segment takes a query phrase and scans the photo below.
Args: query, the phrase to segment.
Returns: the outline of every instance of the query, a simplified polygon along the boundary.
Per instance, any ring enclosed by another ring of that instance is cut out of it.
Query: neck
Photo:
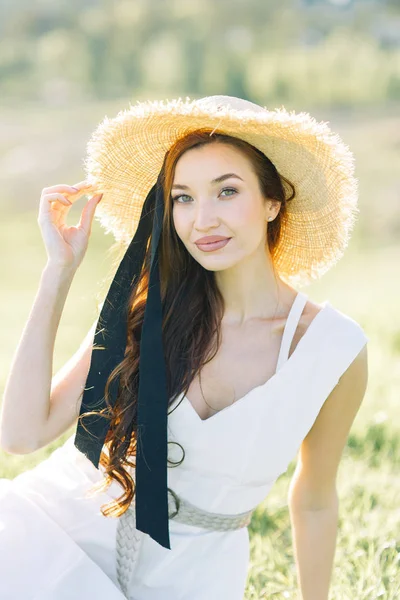
[[[243,325],[254,320],[269,320],[273,317],[287,315],[287,310],[291,305],[296,291],[279,279],[274,270],[269,253],[262,256],[250,257],[228,269],[216,272],[216,281],[225,303],[225,307],[223,319],[223,324]]]

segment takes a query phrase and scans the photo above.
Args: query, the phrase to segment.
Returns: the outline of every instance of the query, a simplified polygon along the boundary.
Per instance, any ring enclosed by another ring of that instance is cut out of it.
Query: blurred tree
[[[371,104],[398,98],[400,77],[400,34],[396,33],[397,0],[359,2],[355,0],[350,2],[325,0],[218,0],[105,0],[99,3],[92,0],[43,0],[33,5],[26,0],[20,0],[18,4],[0,3],[0,90],[3,103],[29,100],[52,101],[52,91],[58,86],[60,98],[65,90],[67,98],[87,96],[102,99],[140,92],[145,87],[162,92],[198,95],[209,93],[232,93],[276,104],[283,102],[319,105],[342,105]]]

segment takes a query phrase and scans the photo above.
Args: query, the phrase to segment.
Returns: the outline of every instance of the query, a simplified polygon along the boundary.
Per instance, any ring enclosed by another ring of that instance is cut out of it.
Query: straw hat
[[[274,263],[281,278],[292,285],[304,285],[321,276],[342,257],[357,216],[358,185],[354,175],[354,159],[352,153],[339,136],[331,131],[326,122],[318,122],[306,112],[288,112],[284,107],[271,110],[237,97],[217,95],[195,100],[178,98],[172,100],[139,102],[120,112],[112,119],[105,117],[93,133],[87,145],[87,156],[84,162],[88,181],[92,183],[92,192],[103,192],[103,198],[96,210],[96,216],[106,233],[111,233],[124,247],[130,243],[138,224],[144,200],[153,185],[162,166],[165,153],[179,138],[197,129],[207,127],[219,132],[243,139],[263,152],[274,164],[280,174],[288,178],[295,186],[296,196],[287,206],[287,220],[282,223],[281,237],[276,252]]]

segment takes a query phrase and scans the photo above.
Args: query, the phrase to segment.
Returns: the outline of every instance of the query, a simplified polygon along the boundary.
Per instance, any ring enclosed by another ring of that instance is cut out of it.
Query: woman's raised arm
[[[46,247],[48,261],[42,273],[38,291],[15,353],[4,391],[0,420],[0,446],[7,452],[18,454],[30,453],[36,450],[45,438],[44,433],[47,429],[51,403],[53,356],[56,335],[64,305],[74,276],[86,252],[93,218],[96,207],[102,194],[93,196],[84,206],[78,225],[74,227],[68,227],[65,222],[65,217],[73,203],[68,198],[76,199],[85,193],[86,182],[81,182],[74,187],[66,185],[58,185],[43,189],[41,196],[38,220]],[[64,424],[72,422],[72,413],[64,415],[60,422]],[[55,391],[56,395],[60,384],[56,383]],[[62,432],[60,427],[52,430]]]

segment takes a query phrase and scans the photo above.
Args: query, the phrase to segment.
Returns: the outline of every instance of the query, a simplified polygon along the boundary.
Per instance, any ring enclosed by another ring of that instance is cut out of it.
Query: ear
[[[278,214],[280,209],[281,203],[280,201],[268,199],[265,203],[265,220],[270,222],[274,220]]]

